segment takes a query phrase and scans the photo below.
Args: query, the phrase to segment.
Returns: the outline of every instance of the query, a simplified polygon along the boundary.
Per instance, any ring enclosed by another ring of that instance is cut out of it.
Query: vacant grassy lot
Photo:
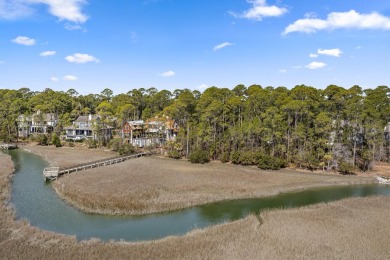
[[[320,186],[351,184],[371,182],[375,179],[352,176],[344,176],[332,174],[323,174],[303,173],[291,170],[273,171],[263,171],[255,167],[245,167],[215,162],[203,165],[195,165],[188,162],[156,157],[144,157],[109,166],[97,168],[64,176],[53,182],[53,186],[60,195],[71,203],[88,212],[108,214],[144,214],[165,211],[169,211],[206,203],[230,199],[260,197],[274,195],[278,193]],[[67,156],[65,152],[61,152],[62,161]]]
[[[217,226],[203,230],[197,230],[180,237],[170,237],[156,241],[136,243],[102,243],[96,240],[79,243],[72,237],[39,230],[22,221],[15,221],[12,211],[4,202],[8,199],[10,190],[10,179],[13,169],[13,165],[10,157],[0,153],[0,259],[387,259],[390,254],[390,225],[388,221],[390,214],[390,197],[354,198],[326,204],[315,205],[298,209],[280,210],[261,213],[260,218],[250,216],[242,220]]]

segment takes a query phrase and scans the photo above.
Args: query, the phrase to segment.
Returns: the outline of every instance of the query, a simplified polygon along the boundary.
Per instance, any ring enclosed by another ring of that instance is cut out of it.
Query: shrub
[[[246,152],[241,152],[240,157],[241,165],[247,166],[248,165],[257,165],[259,160],[261,157],[261,153],[252,151],[244,151]]]
[[[131,144],[122,144],[119,149],[118,151],[120,155],[127,155],[133,153],[134,153],[135,149],[133,145]]]
[[[170,158],[179,159],[181,158],[181,156],[179,152],[180,151],[174,150],[171,151],[170,152],[169,150],[168,155]]]
[[[52,138],[51,140],[52,144],[56,146],[57,147],[61,147],[62,145],[61,146],[61,141],[57,134],[53,133],[55,134],[52,134]]]
[[[196,163],[201,164],[209,162],[209,156],[208,152],[200,150],[194,150],[190,155],[189,159],[191,163]]]
[[[37,141],[39,145],[46,146],[48,145],[48,138],[46,134],[40,134],[36,136],[37,140]]]
[[[233,164],[240,164],[241,162],[241,152],[239,151],[235,151],[237,152],[233,152],[231,155],[231,160]]]
[[[117,138],[118,139],[114,139],[110,140],[109,145],[108,143],[108,148],[112,149],[114,151],[119,151],[120,148],[122,143],[122,140]]]
[[[221,159],[220,159],[222,163],[230,162],[229,161],[229,153],[228,152],[224,152],[221,156]]]
[[[260,169],[269,170],[278,170],[286,167],[286,162],[284,159],[276,157],[274,157],[266,155],[262,155],[258,162],[258,166]]]
[[[338,171],[343,174],[353,174],[353,172],[354,168],[352,164],[347,162],[341,161],[338,166]]]
[[[122,143],[123,141],[122,139],[116,138],[117,139],[113,139],[109,142],[108,147],[114,151],[118,152],[121,155],[125,155],[129,154],[134,153],[135,149],[133,145],[128,143]]]
[[[85,141],[87,144],[89,149],[93,149],[97,148],[97,141],[93,139],[86,139]]]

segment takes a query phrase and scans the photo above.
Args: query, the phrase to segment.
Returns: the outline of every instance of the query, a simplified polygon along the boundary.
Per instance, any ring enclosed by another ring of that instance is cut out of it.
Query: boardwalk
[[[49,167],[44,169],[43,174],[44,178],[47,180],[53,180],[62,175],[85,170],[103,166],[106,166],[114,164],[123,162],[127,160],[141,157],[151,155],[151,153],[138,153],[138,154],[123,156],[105,159],[97,161],[90,162],[78,165],[67,168],[61,169],[58,167]]]
[[[0,144],[0,149],[6,150],[15,149],[17,148],[17,145],[15,144]]]

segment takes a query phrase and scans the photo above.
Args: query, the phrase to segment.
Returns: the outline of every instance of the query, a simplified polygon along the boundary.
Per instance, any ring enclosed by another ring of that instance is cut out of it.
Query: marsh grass
[[[390,254],[390,226],[389,222],[390,210],[390,197],[380,197],[354,198],[325,204],[314,205],[297,209],[279,210],[264,212],[259,216],[252,215],[237,221],[216,226],[201,230],[195,230],[183,236],[175,237],[169,237],[155,241],[134,243],[120,242],[103,243],[98,239],[81,242],[77,242],[76,238],[40,230],[31,226],[25,221],[15,221],[12,209],[4,202],[8,200],[10,192],[10,177],[13,171],[13,165],[9,156],[0,153],[0,259],[387,259]],[[263,220],[262,224],[259,219]]]
[[[245,167],[214,162],[204,165],[192,164],[186,161],[155,157],[146,157],[127,161],[123,163],[93,169],[64,176],[53,182],[53,186],[57,192],[70,203],[90,213],[138,215],[175,210],[217,201],[233,199],[263,197],[277,194],[281,192],[300,190],[307,188],[323,186],[368,183],[374,180],[370,178],[358,177],[350,177],[338,175],[326,175],[295,172],[290,170],[270,171],[264,171],[254,167]]]

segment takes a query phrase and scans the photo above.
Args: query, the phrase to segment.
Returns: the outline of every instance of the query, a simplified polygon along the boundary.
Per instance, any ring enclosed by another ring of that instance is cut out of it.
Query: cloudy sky
[[[386,0],[315,0],[130,0],[104,1],[100,0],[0,0],[0,88],[15,89],[26,87],[38,92],[46,88],[65,91],[74,87],[80,94],[99,93],[105,88],[111,88],[115,94],[124,93],[134,88],[181,89],[185,88],[203,90],[210,86],[233,88],[237,84],[293,87],[302,83],[322,89],[333,83],[348,88],[357,84],[365,88],[374,88],[380,85],[390,85],[390,1]]]

